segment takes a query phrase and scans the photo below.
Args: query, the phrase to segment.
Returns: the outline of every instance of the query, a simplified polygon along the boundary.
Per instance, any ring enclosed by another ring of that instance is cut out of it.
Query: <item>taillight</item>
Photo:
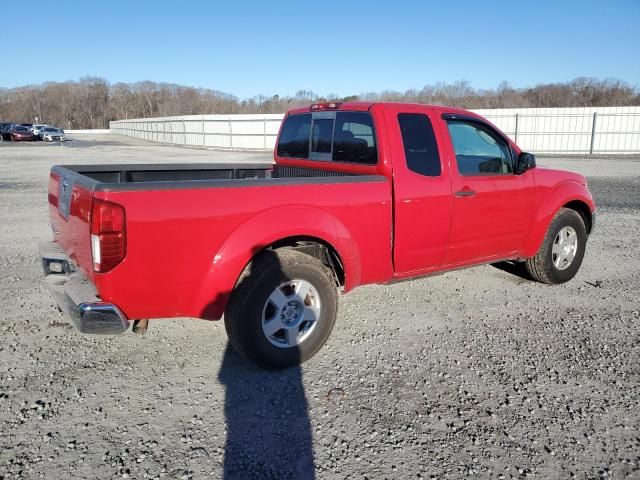
[[[117,204],[105,200],[94,199],[92,204],[91,217],[91,245],[94,271],[101,273],[109,270],[113,268],[124,259],[126,251],[126,236],[125,213],[124,208]]]

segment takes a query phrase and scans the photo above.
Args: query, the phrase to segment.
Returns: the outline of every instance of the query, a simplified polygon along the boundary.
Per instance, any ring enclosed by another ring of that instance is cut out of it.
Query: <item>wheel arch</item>
[[[586,228],[587,236],[591,233],[593,226],[593,214],[588,204],[583,201],[579,200],[574,200],[569,202],[562,206],[562,208],[567,208],[576,211],[582,218]]]
[[[298,251],[311,256],[319,260],[332,270],[337,286],[342,287],[345,285],[346,275],[343,261],[338,251],[328,242],[316,237],[310,236],[292,236],[277,241],[265,249],[271,249],[275,250],[282,249],[290,249]]]
[[[285,207],[266,211],[243,224],[230,235],[219,250],[212,255],[213,260],[195,300],[199,306],[200,318],[209,319],[219,319],[222,315],[229,297],[243,272],[253,259],[263,251],[285,248],[291,248],[313,256],[328,264],[334,273],[337,283],[347,291],[358,285],[361,277],[360,253],[347,228],[336,218],[328,212],[316,207]]]
[[[592,230],[593,226],[593,214],[595,207],[593,200],[589,192],[585,186],[573,180],[568,180],[561,183],[551,190],[544,200],[541,202],[534,219],[522,253],[524,258],[531,258],[537,253],[543,241],[551,222],[557,213],[562,208],[568,208],[574,210],[584,219],[588,235]]]

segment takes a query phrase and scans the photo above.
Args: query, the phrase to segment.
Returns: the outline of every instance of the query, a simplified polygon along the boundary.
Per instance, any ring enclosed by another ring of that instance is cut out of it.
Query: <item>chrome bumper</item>
[[[73,263],[59,246],[54,242],[45,242],[40,244],[39,250],[45,277],[46,284],[56,300],[60,310],[70,317],[75,327],[82,333],[99,334],[118,334],[126,331],[129,326],[129,321],[116,305],[104,302],[98,297],[95,287],[83,274],[76,269]]]

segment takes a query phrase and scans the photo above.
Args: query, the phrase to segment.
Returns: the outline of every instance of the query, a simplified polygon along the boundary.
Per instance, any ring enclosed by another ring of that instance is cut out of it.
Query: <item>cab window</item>
[[[318,118],[313,120],[313,125],[311,141],[312,146],[311,151],[317,153],[325,153],[330,154],[331,152],[332,137],[333,131],[333,119]]]
[[[408,169],[416,173],[426,176],[440,176],[441,172],[441,166],[437,143],[431,123],[426,114],[401,113],[397,115],[401,132],[407,166]]]
[[[285,119],[278,142],[277,151],[278,156],[305,159],[374,165],[377,161],[377,148],[372,118],[368,112],[332,111],[324,111],[311,114],[290,115]]]
[[[375,164],[377,160],[377,152],[372,120],[370,113],[360,112],[337,112],[335,123],[333,155],[333,161],[354,163]]]
[[[301,158],[305,159],[309,157],[309,138],[311,127],[311,114],[296,115],[288,116],[285,121],[280,134],[277,151],[278,156],[284,157]]]
[[[455,154],[459,173],[464,176],[495,175],[513,174],[509,145],[488,128],[478,122],[459,120],[448,120],[447,123]]]

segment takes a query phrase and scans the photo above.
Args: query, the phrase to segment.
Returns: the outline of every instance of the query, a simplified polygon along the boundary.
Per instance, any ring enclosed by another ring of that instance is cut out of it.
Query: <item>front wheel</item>
[[[562,207],[552,221],[544,240],[536,256],[526,261],[526,267],[529,274],[537,281],[549,284],[559,284],[569,281],[577,274],[584,257],[587,238],[586,229],[583,219],[576,211]]]
[[[292,250],[264,251],[256,257],[245,270],[231,296],[225,312],[225,327],[231,344],[238,352],[261,368],[279,369],[298,365],[310,358],[324,345],[332,330],[337,314],[337,291],[332,272],[322,262],[306,254]]]

